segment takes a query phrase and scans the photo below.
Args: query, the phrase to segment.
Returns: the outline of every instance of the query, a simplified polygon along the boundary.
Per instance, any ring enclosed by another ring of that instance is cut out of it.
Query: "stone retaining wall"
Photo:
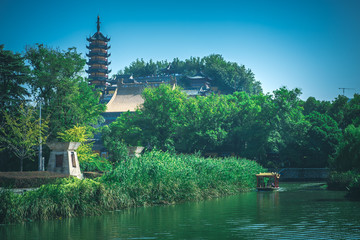
[[[276,172],[280,173],[281,177],[280,176],[280,181],[325,181],[327,178],[329,174],[329,169],[325,168],[285,168],[283,169],[269,169],[269,172]]]

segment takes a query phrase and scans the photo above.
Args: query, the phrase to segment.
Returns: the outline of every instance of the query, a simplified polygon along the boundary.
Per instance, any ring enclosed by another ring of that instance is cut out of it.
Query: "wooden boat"
[[[278,190],[279,188],[279,182],[280,174],[272,172],[270,173],[262,173],[256,174],[257,180],[257,190],[260,191],[271,191]]]

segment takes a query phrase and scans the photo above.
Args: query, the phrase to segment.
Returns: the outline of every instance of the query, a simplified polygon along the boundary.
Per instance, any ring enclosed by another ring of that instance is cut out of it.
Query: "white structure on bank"
[[[48,171],[60,173],[78,177],[80,179],[82,178],[82,174],[80,168],[76,150],[80,145],[82,143],[76,142],[54,142],[52,143],[47,143],[47,144],[51,150],[50,156],[48,164]]]
[[[128,155],[131,157],[140,157],[141,152],[144,150],[144,147],[138,146],[129,146],[128,149]]]

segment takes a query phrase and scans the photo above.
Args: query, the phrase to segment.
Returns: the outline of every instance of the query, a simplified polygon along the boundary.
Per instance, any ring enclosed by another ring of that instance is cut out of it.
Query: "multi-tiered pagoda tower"
[[[104,90],[106,86],[106,83],[108,79],[108,74],[112,71],[107,68],[110,64],[108,58],[111,54],[107,52],[110,47],[107,43],[110,41],[110,38],[105,37],[100,31],[100,19],[98,15],[97,22],[97,32],[91,37],[87,38],[87,41],[89,41],[89,46],[85,46],[89,49],[89,54],[85,55],[90,58],[87,64],[89,67],[89,69],[85,71],[89,74],[89,81],[91,85],[95,85],[95,87]]]

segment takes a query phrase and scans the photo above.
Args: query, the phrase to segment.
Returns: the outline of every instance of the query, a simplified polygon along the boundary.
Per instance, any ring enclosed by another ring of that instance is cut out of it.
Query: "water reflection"
[[[271,239],[275,238],[280,239],[360,239],[360,219],[358,213],[360,203],[347,201],[343,199],[344,192],[335,192],[299,187],[299,185],[290,184],[282,186],[286,191],[272,192],[252,192],[244,193],[234,196],[200,202],[193,202],[170,206],[160,206],[131,209],[107,213],[102,216],[79,218],[0,226],[0,239],[135,239]]]

